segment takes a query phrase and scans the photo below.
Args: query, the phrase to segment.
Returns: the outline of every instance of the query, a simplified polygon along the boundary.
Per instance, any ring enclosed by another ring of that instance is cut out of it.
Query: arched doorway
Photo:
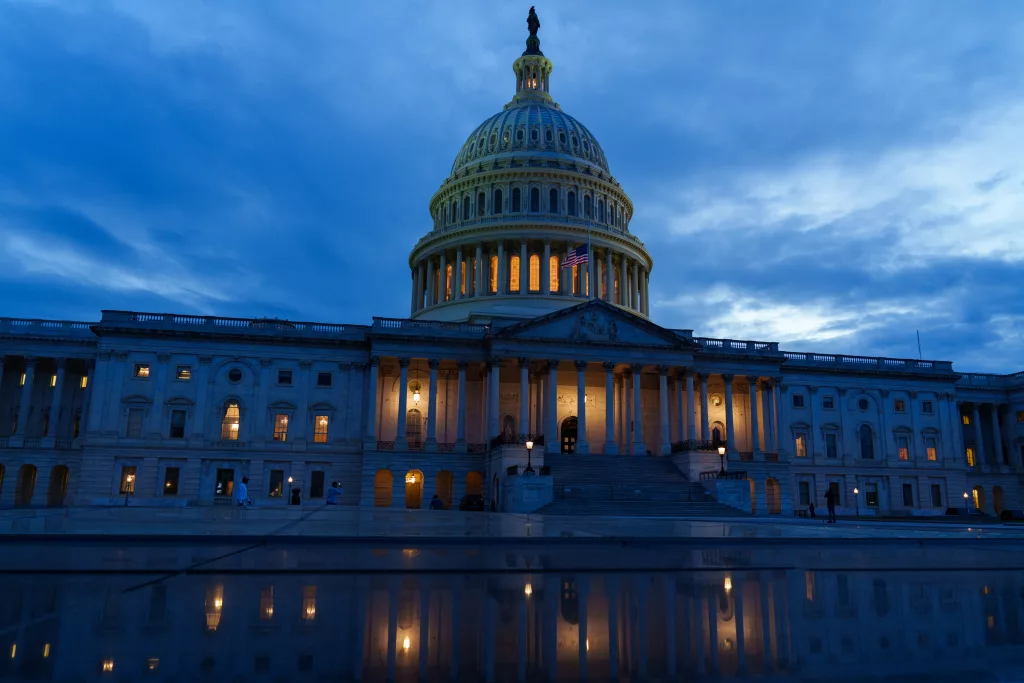
[[[578,433],[577,429],[578,421],[576,416],[570,416],[563,421],[560,432],[561,453],[574,453],[577,440]]]
[[[374,507],[390,507],[392,503],[393,487],[393,478],[392,474],[389,470],[383,469],[377,471],[374,478]]]
[[[750,497],[751,513],[755,515],[757,511],[756,494],[756,485],[754,479],[749,479],[748,482],[749,483]]]
[[[725,428],[719,421],[711,424],[711,437],[713,445],[717,447],[719,445],[725,443]]]
[[[449,471],[443,470],[437,473],[435,487],[436,493],[443,503],[446,509],[451,507],[453,492],[453,474]]]
[[[405,477],[405,507],[408,509],[418,509],[422,507],[423,488],[424,478],[421,470],[409,470]]]
[[[20,506],[30,506],[34,491],[37,475],[37,468],[32,465],[23,465],[19,471],[15,496],[15,505]]]
[[[992,491],[993,501],[993,507],[995,515],[999,516],[1005,508],[1004,501],[1004,494],[1001,486],[995,486]]]
[[[56,465],[51,471],[47,495],[47,506],[52,507],[59,507],[63,505],[67,489],[67,485],[69,477],[69,471],[67,467],[63,465]]]
[[[767,510],[769,514],[781,514],[781,504],[779,482],[773,478],[768,478],[765,483],[766,504]]]
[[[983,514],[986,510],[984,489],[980,486],[975,486],[972,490],[972,496],[974,507],[979,512]]]
[[[466,496],[483,496],[482,486],[483,488],[483,476],[480,472],[472,471],[466,475]]]
[[[502,426],[502,435],[507,443],[515,440],[517,435],[516,420],[512,415],[507,415],[503,417]]]

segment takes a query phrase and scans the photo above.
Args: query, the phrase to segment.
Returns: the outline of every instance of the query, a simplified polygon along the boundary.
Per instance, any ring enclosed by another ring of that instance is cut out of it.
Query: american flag
[[[588,263],[589,261],[588,245],[582,245],[569,252],[562,265],[563,268],[570,268],[582,264]]]

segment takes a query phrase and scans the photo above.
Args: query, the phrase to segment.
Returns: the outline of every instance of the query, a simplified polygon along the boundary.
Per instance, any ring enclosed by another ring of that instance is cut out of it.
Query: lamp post
[[[966,491],[963,493],[963,497],[965,501],[965,511],[969,514],[970,507],[969,506],[969,496],[967,492]]]
[[[532,465],[532,450],[534,443],[532,440],[528,439],[525,443],[526,448],[528,453],[528,461],[526,469],[524,470],[524,474],[533,474],[535,471]]]
[[[723,445],[718,447],[718,452],[720,459],[721,465],[719,475],[720,478],[726,476],[726,470],[724,464],[724,460],[726,452],[726,447]]]
[[[859,490],[856,486],[853,491],[855,497],[856,509],[856,516],[859,517]]]
[[[129,495],[133,491],[133,486],[135,475],[133,474],[127,474],[125,477],[125,485],[124,489],[125,497],[125,507],[128,507]]]

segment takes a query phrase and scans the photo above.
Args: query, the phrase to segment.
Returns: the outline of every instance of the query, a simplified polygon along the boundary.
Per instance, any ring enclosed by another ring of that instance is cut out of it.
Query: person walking
[[[830,486],[826,492],[825,497],[829,518],[826,523],[836,523],[836,495],[834,489]]]
[[[238,506],[247,507],[252,506],[252,501],[248,498],[247,491],[248,477],[242,477],[241,481],[236,492],[236,501]]]
[[[343,493],[343,488],[339,482],[332,482],[326,493],[326,505],[339,505],[339,499]]]
[[[441,510],[445,509],[444,503],[437,494],[434,494],[429,507],[433,510]]]

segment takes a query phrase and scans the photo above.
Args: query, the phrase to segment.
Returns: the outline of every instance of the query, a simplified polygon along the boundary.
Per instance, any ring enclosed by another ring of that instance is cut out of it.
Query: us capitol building
[[[634,208],[594,135],[553,100],[553,64],[540,49],[537,17],[531,10],[526,50],[513,63],[516,90],[510,102],[471,132],[429,205],[431,228],[410,251],[410,309],[408,318],[381,318],[359,325],[104,310],[98,323],[0,318],[0,507],[122,504],[182,506],[228,504],[243,475],[255,505],[286,505],[297,488],[303,504],[320,503],[332,481],[343,484],[343,506],[426,508],[434,494],[454,509],[465,496],[482,496],[488,509],[577,513],[688,508],[695,488],[725,511],[791,515],[813,503],[821,509],[829,486],[838,492],[840,513],[933,515],[952,507],[976,507],[989,514],[1023,506],[1024,376],[956,372],[951,362],[784,351],[777,342],[708,338],[653,323],[648,284],[655,261],[629,227]]]

